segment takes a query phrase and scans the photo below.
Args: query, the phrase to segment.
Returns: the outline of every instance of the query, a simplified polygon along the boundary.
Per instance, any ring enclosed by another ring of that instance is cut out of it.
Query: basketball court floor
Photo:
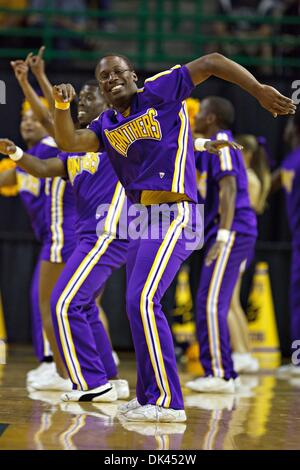
[[[121,450],[215,450],[252,449],[263,450],[300,449],[300,379],[278,379],[274,372],[261,372],[255,375],[242,376],[242,387],[239,393],[232,395],[195,394],[184,389],[187,417],[187,423],[129,423],[117,417],[117,407],[121,401],[112,404],[90,403],[65,403],[60,400],[60,392],[27,391],[25,386],[26,372],[37,365],[30,347],[10,346],[6,365],[0,365],[0,450],[88,450],[100,449]],[[120,375],[129,380],[131,391],[131,398],[134,397],[135,373],[134,355],[130,353],[121,353]],[[194,375],[183,370],[180,372],[182,385]]]

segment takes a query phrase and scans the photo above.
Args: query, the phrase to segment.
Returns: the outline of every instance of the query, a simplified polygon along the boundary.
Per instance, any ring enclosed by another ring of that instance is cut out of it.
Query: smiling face
[[[124,58],[116,56],[108,56],[101,59],[96,69],[96,76],[102,93],[105,100],[115,108],[121,112],[126,110],[130,105],[132,98],[137,90],[137,77],[134,71],[130,67]]]
[[[22,114],[20,128],[20,130],[22,137],[29,147],[34,145],[48,134],[44,128],[36,118],[32,110],[28,110]]]
[[[107,109],[107,105],[102,94],[101,93],[99,87],[94,85],[86,84],[82,88],[79,94],[78,109],[78,120],[81,126],[84,127],[91,123],[91,121],[95,119],[106,109]]]

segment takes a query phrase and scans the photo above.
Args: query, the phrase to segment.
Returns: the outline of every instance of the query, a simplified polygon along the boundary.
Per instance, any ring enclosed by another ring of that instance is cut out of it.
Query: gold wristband
[[[62,110],[66,110],[70,108],[70,102],[65,103],[57,101],[55,101],[55,108]]]

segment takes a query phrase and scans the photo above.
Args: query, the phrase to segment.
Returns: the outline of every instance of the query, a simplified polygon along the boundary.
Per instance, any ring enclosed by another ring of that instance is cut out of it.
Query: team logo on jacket
[[[21,173],[17,172],[17,179],[18,187],[20,192],[25,191],[23,192],[28,192],[37,197],[40,193],[40,188],[41,184],[39,179],[33,176],[26,173]]]
[[[154,108],[149,108],[147,112],[131,120],[111,131],[105,130],[105,134],[111,146],[119,153],[125,157],[127,157],[128,150],[131,144],[138,140],[145,139],[150,139],[160,141],[162,136],[160,125],[158,121],[156,120],[157,112]]]
[[[82,156],[72,156],[68,157],[67,163],[68,173],[71,184],[73,184],[76,177],[84,171],[86,171],[93,175],[98,169],[100,161],[99,153],[89,152]]]

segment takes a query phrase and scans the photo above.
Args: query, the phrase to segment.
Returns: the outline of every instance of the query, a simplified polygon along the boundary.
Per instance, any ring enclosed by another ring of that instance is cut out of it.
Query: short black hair
[[[84,82],[81,88],[81,91],[85,86],[89,86],[94,88],[97,90],[99,97],[102,101],[102,102],[106,103],[106,104],[109,108],[110,106],[106,101],[104,97],[101,92],[99,85],[99,82],[95,79],[91,79],[85,82]]]
[[[224,98],[216,96],[210,96],[205,98],[209,103],[209,107],[210,111],[216,115],[218,125],[224,129],[230,129],[234,123],[235,115],[234,107],[230,101]]]
[[[96,74],[97,72],[97,70],[101,61],[106,58],[109,57],[117,57],[123,59],[126,63],[130,71],[134,71],[134,67],[132,63],[128,57],[124,55],[118,53],[110,52],[112,53],[108,53],[101,57],[98,62],[95,71]]]
[[[92,87],[96,89],[101,96],[102,98],[102,96],[99,85],[98,81],[95,79],[91,79],[85,82],[84,82],[81,88],[81,90],[86,86]],[[104,98],[103,99],[104,101]]]

